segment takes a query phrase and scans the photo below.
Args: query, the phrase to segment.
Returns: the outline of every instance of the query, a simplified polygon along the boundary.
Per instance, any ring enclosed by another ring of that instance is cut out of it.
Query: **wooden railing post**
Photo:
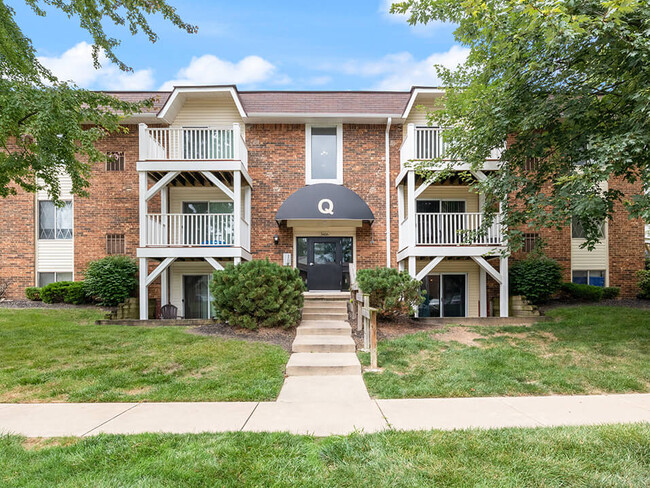
[[[377,313],[376,309],[370,309],[370,318],[369,322],[370,326],[370,366],[372,370],[378,370],[377,355]]]

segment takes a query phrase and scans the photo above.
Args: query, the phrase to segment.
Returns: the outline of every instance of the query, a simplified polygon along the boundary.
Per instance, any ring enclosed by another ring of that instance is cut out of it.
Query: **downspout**
[[[386,266],[391,268],[391,242],[390,197],[390,129],[392,120],[389,116],[386,123],[385,142],[385,159],[386,163],[385,176],[385,187],[386,219]]]

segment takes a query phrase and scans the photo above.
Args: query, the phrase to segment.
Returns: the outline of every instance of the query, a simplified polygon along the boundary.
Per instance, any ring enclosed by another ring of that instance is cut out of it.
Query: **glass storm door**
[[[210,275],[183,275],[184,318],[192,319],[197,318],[202,319],[206,319],[210,317],[209,277]]]
[[[349,290],[349,265],[353,259],[353,237],[297,237],[296,244],[297,266],[309,290]]]
[[[419,317],[466,317],[466,275],[442,274],[433,274],[425,277],[423,281],[422,288],[425,292],[425,300],[419,308]]]

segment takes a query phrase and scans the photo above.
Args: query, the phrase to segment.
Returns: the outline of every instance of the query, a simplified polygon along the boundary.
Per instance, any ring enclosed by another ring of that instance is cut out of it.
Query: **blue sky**
[[[123,41],[117,52],[118,56],[134,69],[134,73],[123,73],[106,61],[100,71],[93,69],[90,57],[90,37],[76,22],[51,9],[45,18],[36,17],[21,0],[8,0],[24,33],[31,38],[42,62],[61,78],[74,81],[80,86],[92,89],[122,89],[129,90],[168,89],[175,84],[211,84],[234,83],[241,89],[311,90],[407,89],[412,85],[438,85],[433,64],[456,65],[466,57],[467,50],[454,42],[452,26],[444,24],[410,27],[404,17],[388,14],[389,1],[382,0],[310,2],[300,1],[239,1],[171,0],[186,21],[200,26],[198,34],[190,35],[157,18],[151,22],[160,39],[152,45],[142,33],[132,37],[126,28],[111,29],[110,33]]]

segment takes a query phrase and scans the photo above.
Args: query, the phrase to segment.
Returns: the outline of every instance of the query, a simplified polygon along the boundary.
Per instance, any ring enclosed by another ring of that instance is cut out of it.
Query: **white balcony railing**
[[[407,132],[400,151],[401,161],[403,167],[406,162],[414,160],[418,161],[440,158],[444,158],[448,145],[444,140],[444,129],[435,127],[417,127],[413,124],[407,125]],[[504,148],[494,148],[490,153],[486,160],[499,161]]]
[[[145,223],[146,227],[146,241],[143,246],[180,247],[196,247],[233,246],[235,241],[234,214],[147,214]]]
[[[472,237],[468,242],[467,231],[475,231],[479,229],[483,221],[483,213],[416,213],[416,245],[501,245],[503,241],[501,224],[498,219],[487,229],[487,233]]]
[[[229,127],[186,128],[149,128],[144,124],[140,125],[140,160],[241,160],[246,167],[248,158],[246,145],[241,133],[241,129],[239,123]]]

